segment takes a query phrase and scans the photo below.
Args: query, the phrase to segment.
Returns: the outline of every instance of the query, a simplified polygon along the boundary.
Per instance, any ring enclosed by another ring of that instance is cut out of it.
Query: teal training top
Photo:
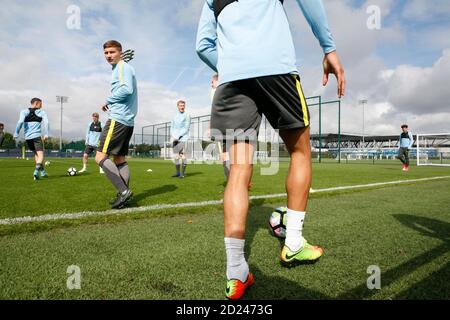
[[[219,85],[231,81],[279,74],[298,73],[296,65],[296,55],[288,20],[282,3],[278,0],[241,0],[230,3],[221,12],[217,19],[214,14],[213,0],[206,0],[202,10],[197,33],[196,49],[199,56],[206,64],[219,74]],[[311,28],[315,36],[319,41],[324,53],[329,53],[337,49],[329,29],[325,11],[321,0],[296,0]]]

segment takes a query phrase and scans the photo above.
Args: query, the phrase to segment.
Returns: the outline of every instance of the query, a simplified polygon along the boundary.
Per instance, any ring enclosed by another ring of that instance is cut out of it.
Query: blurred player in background
[[[224,196],[224,219],[227,266],[226,270],[227,282],[225,294],[228,299],[240,299],[254,280],[244,255],[246,221],[249,207],[248,187],[252,174],[253,162],[252,158],[257,140],[252,132],[258,132],[263,113],[274,129],[278,129],[291,157],[286,185],[287,195],[287,214],[286,239],[280,255],[280,262],[286,266],[315,261],[323,255],[323,249],[309,244],[302,236],[302,232],[311,182],[312,169],[310,144],[309,113],[301,85],[299,73],[296,66],[296,56],[288,20],[281,0],[264,0],[228,1],[206,0],[199,22],[196,49],[201,59],[219,75],[219,85],[214,96],[211,119],[211,128],[223,132],[230,152],[231,170]],[[337,55],[334,41],[330,32],[322,0],[296,0],[320,44],[324,53],[323,66],[323,85],[327,85],[329,73],[335,74],[338,81],[338,97],[343,96],[345,85],[344,72]],[[231,128],[235,133],[231,138],[226,134]]]
[[[109,113],[108,119],[102,131],[99,146],[95,158],[96,162],[103,170],[110,181],[117,191],[117,197],[112,203],[112,208],[123,208],[134,195],[129,187],[130,171],[126,159],[129,149],[129,143],[133,133],[134,126],[134,122],[138,109],[138,101],[137,82],[134,68],[126,62],[122,60],[122,45],[117,41],[111,40],[104,43],[104,55],[107,61],[112,67],[111,93],[102,107],[102,110]],[[112,154],[114,161],[109,158]]]
[[[0,148],[2,145],[5,137],[4,130],[4,124],[2,123],[0,123]]]
[[[86,144],[85,150],[83,156],[83,168],[78,172],[82,173],[87,170],[88,156],[97,151],[102,130],[102,124],[99,120],[99,114],[96,112],[92,114],[92,122],[88,124],[86,135],[86,141],[85,146]],[[104,173],[104,172],[100,166],[100,173]]]
[[[184,178],[187,165],[186,153],[186,143],[189,138],[189,134],[191,119],[189,115],[185,112],[186,104],[184,100],[179,100],[177,103],[178,110],[171,123],[171,136],[173,148],[173,152],[176,172],[172,177]],[[181,165],[179,164],[181,159]]]
[[[409,152],[412,147],[414,143],[413,135],[408,131],[408,125],[404,123],[401,127],[402,131],[399,138],[399,144],[398,157],[401,162],[402,162],[403,166],[403,171],[409,171],[409,166],[410,162],[409,157]]]
[[[42,109],[42,100],[38,98],[33,98],[31,101],[31,107],[25,110],[21,111],[19,120],[14,134],[14,138],[17,139],[23,125],[25,138],[28,148],[35,154],[35,168],[33,175],[34,180],[39,180],[40,177],[47,177],[44,166],[44,141],[48,138],[49,124],[47,115]]]

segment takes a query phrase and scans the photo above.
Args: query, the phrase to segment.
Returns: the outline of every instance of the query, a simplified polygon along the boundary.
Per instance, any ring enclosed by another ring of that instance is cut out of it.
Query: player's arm
[[[121,82],[119,87],[107,98],[106,104],[109,105],[124,102],[129,96],[133,94],[134,91],[133,86],[133,74],[131,69],[126,63],[120,62],[121,65],[116,66],[119,68]]]
[[[89,138],[90,132],[90,125],[89,123],[87,129],[86,134],[85,145],[88,145]]]
[[[187,115],[186,119],[185,124],[181,133],[179,136],[180,136],[180,139],[185,136],[188,135],[190,129],[191,119],[189,115]]]
[[[49,123],[47,115],[43,110],[42,114],[43,122],[43,128],[42,132],[44,140],[46,140],[48,139],[49,131]]]
[[[25,111],[22,111],[20,114],[19,120],[18,120],[15,131],[14,136],[15,140],[16,139],[18,138],[22,127],[25,120]]]
[[[217,64],[218,58],[216,42],[217,40],[217,22],[214,13],[213,9],[209,3],[206,0],[202,10],[197,32],[196,49],[197,53],[201,60],[205,62],[210,68],[217,72]]]
[[[414,143],[414,139],[412,133],[410,132],[407,134],[409,135],[410,143],[408,147],[408,149],[411,149]]]
[[[345,80],[344,71],[339,58],[336,52],[336,46],[334,40],[330,31],[326,15],[326,13],[321,0],[296,0],[301,9],[316,38],[317,38],[325,55],[323,62],[324,73],[323,76],[323,85],[326,86],[328,82],[328,77],[330,73],[336,76],[338,84],[338,97],[344,96],[345,92]]]
[[[175,122],[174,118],[171,122],[171,126],[170,129],[172,141],[174,141],[178,140],[178,137],[175,136],[176,131],[175,126]]]
[[[321,0],[296,0],[301,9],[316,38],[317,38],[323,50],[324,54],[327,54],[336,50],[336,46],[329,28],[326,13]]]

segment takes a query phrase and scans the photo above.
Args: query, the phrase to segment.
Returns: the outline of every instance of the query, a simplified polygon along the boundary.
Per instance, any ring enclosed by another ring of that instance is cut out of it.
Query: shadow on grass
[[[382,286],[389,286],[399,279],[412,273],[422,267],[447,254],[450,250],[450,223],[425,217],[405,214],[394,214],[393,216],[403,225],[416,231],[423,236],[429,237],[441,240],[441,244],[381,274]],[[337,297],[329,297],[319,292],[305,288],[296,283],[280,277],[266,275],[259,270],[255,266],[251,266],[257,286],[251,289],[246,296],[249,299],[265,299],[275,297],[280,299],[370,299],[379,290],[368,290],[366,282],[341,294]],[[448,299],[450,295],[450,261],[434,272],[429,276],[397,294],[394,299]],[[274,207],[264,206],[264,199],[252,201],[247,223],[245,252],[247,257],[251,257],[252,245],[255,235],[261,228],[266,229],[269,236],[268,218]],[[279,239],[281,249],[284,240]]]
[[[161,186],[156,188],[149,189],[138,194],[134,196],[132,202],[131,202],[133,206],[135,206],[139,205],[139,202],[153,196],[161,194],[175,191],[178,187],[177,186],[172,184],[168,184],[168,185]]]
[[[330,298],[319,292],[303,287],[297,283],[288,279],[274,275],[270,276],[262,272],[254,265],[250,265],[250,269],[253,273],[255,278],[255,285],[246,292],[245,299],[252,300],[266,300],[270,299],[285,300],[289,299],[290,300],[295,299],[308,300],[310,299],[323,300]]]
[[[393,216],[402,224],[416,231],[422,235],[443,240],[442,244],[409,260],[404,263],[381,274],[381,280],[382,286],[389,286],[397,280],[407,275],[428,264],[446,254],[450,251],[450,223],[434,219],[412,215],[404,214],[394,214]],[[398,299],[444,299],[450,297],[450,285],[448,281],[450,277],[450,262],[446,265],[425,279],[415,284],[411,287],[399,293],[395,298]],[[377,290],[369,290],[365,283],[357,287],[340,295],[337,299],[367,299],[379,291]]]

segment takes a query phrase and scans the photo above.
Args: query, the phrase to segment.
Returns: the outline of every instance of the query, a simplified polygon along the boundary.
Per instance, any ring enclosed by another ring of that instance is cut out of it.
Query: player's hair
[[[30,102],[32,105],[36,103],[37,102],[42,102],[42,100],[38,98],[34,97],[36,98],[32,98]]]
[[[121,43],[117,42],[119,41],[114,40],[110,40],[106,42],[105,42],[103,46],[104,49],[109,48],[113,48],[111,47],[118,48],[119,48],[120,51],[122,51],[122,47]]]
[[[94,117],[99,117],[99,114],[96,112],[95,112],[91,115]]]
[[[178,102],[177,100],[177,106],[181,104],[185,104],[187,103],[183,100],[179,100]]]
[[[4,128],[4,124],[2,123],[0,123],[0,128]]]
[[[408,128],[408,125],[406,124],[404,124],[400,127],[403,129],[404,128]]]

